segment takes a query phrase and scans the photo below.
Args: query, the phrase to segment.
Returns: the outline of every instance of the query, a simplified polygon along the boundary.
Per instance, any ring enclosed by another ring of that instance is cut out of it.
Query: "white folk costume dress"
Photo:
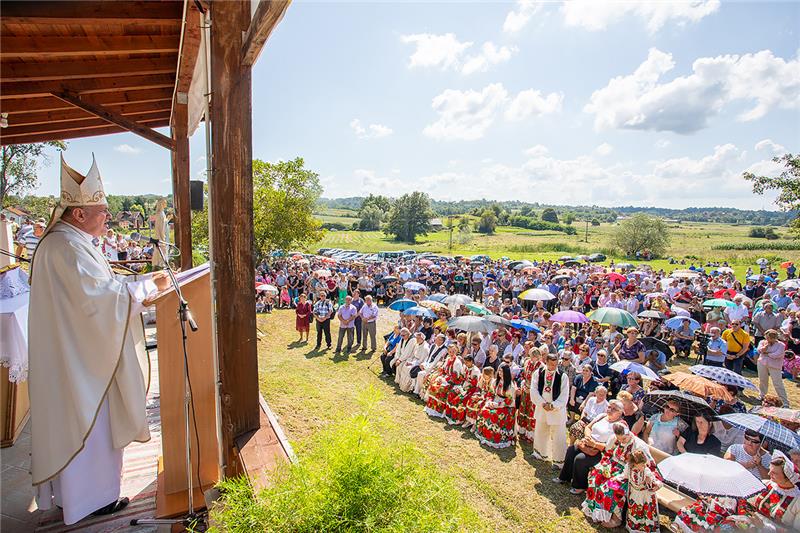
[[[567,375],[558,370],[549,371],[546,366],[542,366],[534,373],[531,383],[531,399],[535,407],[534,450],[543,457],[557,463],[563,463],[566,451],[566,440],[567,404],[569,397],[569,380]],[[547,412],[542,406],[547,403],[552,403],[553,409]]]
[[[447,346],[444,344],[438,347],[435,343],[430,345],[428,354],[425,360],[420,365],[420,369],[414,383],[414,393],[421,397],[423,396],[423,385],[427,376],[434,367],[436,367],[447,354]],[[425,401],[427,398],[423,398]]]
[[[144,334],[141,321],[142,301],[156,290],[154,283],[144,277],[139,280],[114,274],[104,256],[94,245],[92,236],[59,219],[67,206],[105,205],[105,197],[95,162],[85,178],[65,165],[62,157],[62,198],[40,242],[32,265],[29,334],[29,346],[32,453],[32,483],[36,487],[38,508],[46,510],[54,504],[63,508],[64,522],[68,525],[117,500],[120,492],[123,447],[134,441],[144,442],[150,438],[145,409],[149,364],[144,347]]]
[[[410,374],[412,368],[417,365],[428,356],[429,346],[426,342],[418,343],[416,337],[405,345],[400,355],[396,369],[396,380],[401,391],[405,392],[409,392],[413,391],[415,378],[412,378]]]

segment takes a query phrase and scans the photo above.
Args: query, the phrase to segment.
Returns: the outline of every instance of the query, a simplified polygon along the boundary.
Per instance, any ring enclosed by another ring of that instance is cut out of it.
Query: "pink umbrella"
[[[421,259],[423,260],[419,260],[418,263],[419,264],[423,266],[429,266],[433,264],[434,263],[430,260],[426,259]]]
[[[606,274],[606,278],[613,282],[617,281],[622,282],[627,281],[626,277],[620,274],[615,272],[613,272]]]
[[[589,321],[587,317],[582,313],[575,311],[568,310],[566,311],[561,311],[551,316],[550,320],[554,322],[567,323],[588,323]]]

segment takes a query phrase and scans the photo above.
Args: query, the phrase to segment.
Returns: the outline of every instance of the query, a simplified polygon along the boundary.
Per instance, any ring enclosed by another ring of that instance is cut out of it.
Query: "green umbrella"
[[[606,307],[595,310],[586,316],[591,320],[596,321],[604,325],[615,325],[623,328],[628,327],[639,327],[635,317],[626,311],[621,309]]]
[[[710,299],[703,302],[703,307],[736,307],[737,305],[735,302],[728,300],[720,298],[713,298],[715,299]]]
[[[492,313],[487,308],[480,304],[475,302],[471,302],[466,305],[467,309],[476,314],[481,315],[486,315]]]

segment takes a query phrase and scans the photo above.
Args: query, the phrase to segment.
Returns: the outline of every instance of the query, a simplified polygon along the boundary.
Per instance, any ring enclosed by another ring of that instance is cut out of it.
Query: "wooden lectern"
[[[194,408],[194,413],[190,412],[191,456],[195,511],[205,507],[203,491],[212,487],[220,479],[219,448],[217,433],[217,411],[215,401],[215,369],[213,343],[212,304],[209,268],[206,264],[176,275],[184,297],[198,326],[198,331],[192,332],[187,325],[187,353]],[[188,509],[188,485],[186,469],[184,402],[184,358],[181,327],[178,315],[178,299],[171,287],[155,298],[156,314],[162,445],[162,456],[159,461],[156,503],[156,518],[169,518],[184,514]]]

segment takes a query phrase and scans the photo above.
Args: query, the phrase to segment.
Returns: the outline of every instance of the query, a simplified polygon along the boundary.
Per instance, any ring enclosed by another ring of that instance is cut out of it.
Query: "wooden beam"
[[[200,27],[201,15],[197,6],[193,1],[189,1],[186,7],[186,15],[183,23],[178,66],[176,78],[175,91],[178,92],[188,93],[191,83],[199,51],[201,36],[201,29]]]
[[[164,57],[136,59],[98,60],[100,61],[83,60],[44,62],[0,62],[0,76],[4,82],[81,79],[79,78],[99,78],[138,75],[169,74],[176,72],[178,61],[178,55],[169,55]]]
[[[171,150],[174,149],[174,143],[172,139],[168,137],[119,114],[111,112],[106,108],[100,105],[84,101],[76,94],[71,92],[67,91],[53,95],[77,107],[95,115],[111,123],[124,128],[142,137]]]
[[[96,116],[70,105],[70,108],[50,111],[26,113],[20,113],[9,115],[8,121],[10,126],[17,126],[33,124],[42,124],[74,120],[86,118],[94,118]],[[160,101],[117,105],[108,107],[109,111],[125,116],[159,112],[170,111],[169,101]]]
[[[245,65],[249,66],[253,66],[258,58],[265,44],[273,30],[282,19],[291,1],[292,0],[260,0],[245,35],[242,47],[242,60]]]
[[[210,117],[213,163],[209,186],[212,279],[217,311],[215,322],[218,361],[220,373],[221,422],[223,446],[224,474],[229,477],[241,473],[235,453],[235,437],[259,428],[259,396],[256,324],[253,303],[255,297],[253,279],[254,257],[252,152],[252,87],[251,68],[242,62],[241,43],[250,21],[250,0],[211,2],[211,17],[210,62],[212,95]]]
[[[165,101],[172,101],[172,91],[170,87],[154,89],[134,90],[109,93],[98,93],[81,95],[83,100],[102,105],[115,105],[127,103],[136,103]],[[72,105],[52,96],[48,95],[43,97],[6,99],[0,98],[0,111],[12,115],[18,113],[38,112],[69,109],[74,109]]]
[[[91,115],[90,116],[70,121],[56,122],[48,124],[34,124],[14,126],[10,125],[8,128],[4,128],[1,133],[3,137],[14,137],[23,135],[43,133],[51,132],[55,134],[59,132],[94,128],[107,126],[110,122],[121,127],[125,126]],[[169,110],[152,113],[137,114],[125,118],[129,121],[158,120],[169,117]]]
[[[106,0],[96,1],[34,1],[24,0],[22,1],[2,1],[2,17],[4,23],[29,24],[68,24],[73,23],[134,24],[138,23],[155,24],[173,24],[182,16],[182,1],[167,2],[137,1],[122,1],[110,2]]]
[[[82,36],[60,37],[22,36],[5,36],[0,38],[0,55],[3,59],[22,57],[83,56],[89,55],[94,56],[117,55],[135,53],[178,53],[179,39],[178,35],[137,35],[133,36],[119,35],[113,36]]]
[[[44,96],[66,90],[80,93],[93,92],[110,92],[135,89],[147,89],[168,87],[172,88],[174,84],[174,76],[170,74],[156,74],[158,75],[128,76],[112,78],[84,79],[61,81],[57,80],[32,82],[21,82],[1,83],[0,88],[4,99],[13,98],[28,98],[36,96]]]
[[[184,271],[192,267],[192,249],[190,191],[190,152],[188,134],[188,104],[176,104],[172,109],[171,131],[175,148],[172,152],[173,201],[175,212],[174,220],[175,224],[174,231],[176,245],[181,252],[180,265]]]
[[[106,126],[97,128],[74,130],[65,132],[49,133],[42,133],[9,137],[0,134],[0,145],[25,144],[49,141],[54,140],[63,140],[121,133],[129,133],[128,131],[117,126]],[[142,122],[153,128],[169,126],[169,118],[163,118],[151,122],[146,120]]]

